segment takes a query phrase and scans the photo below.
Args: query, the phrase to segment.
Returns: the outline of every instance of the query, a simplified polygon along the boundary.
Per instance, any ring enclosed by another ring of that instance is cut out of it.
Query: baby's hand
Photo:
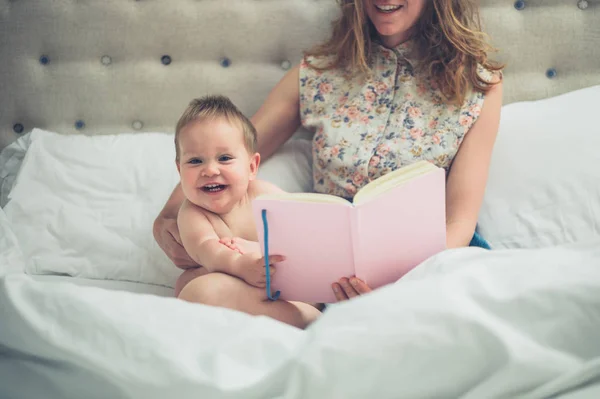
[[[229,248],[233,250],[237,251],[242,254],[254,253],[255,252],[260,252],[260,247],[258,243],[254,241],[250,241],[237,237],[231,238],[225,237],[221,238],[219,242],[225,245]]]
[[[260,253],[255,252],[251,253],[245,254],[238,258],[236,266],[236,275],[251,285],[256,287],[263,288],[266,286],[266,270],[264,257]],[[270,276],[272,276],[275,272],[275,268],[271,265],[284,261],[284,257],[280,255],[270,255],[269,260],[270,268],[269,266]]]
[[[220,243],[226,246],[232,250],[237,251],[240,253],[242,253],[237,247],[234,243],[234,239],[229,237],[224,237],[220,239],[219,242]]]

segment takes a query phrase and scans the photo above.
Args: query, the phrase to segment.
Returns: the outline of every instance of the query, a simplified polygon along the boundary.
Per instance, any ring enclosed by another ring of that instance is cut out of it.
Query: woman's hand
[[[368,285],[361,280],[355,277],[349,279],[344,277],[337,282],[332,285],[333,290],[336,298],[338,302],[341,301],[347,300],[360,295],[371,292],[372,290]]]
[[[155,221],[153,228],[153,234],[156,241],[160,247],[177,267],[182,269],[186,269],[199,266],[187,253],[182,244],[176,219],[160,215]]]

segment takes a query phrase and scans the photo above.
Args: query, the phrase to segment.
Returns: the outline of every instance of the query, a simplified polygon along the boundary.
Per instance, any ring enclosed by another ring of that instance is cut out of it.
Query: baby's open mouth
[[[386,13],[391,13],[400,9],[404,6],[400,5],[375,5],[376,9],[381,12]]]
[[[213,193],[222,191],[227,187],[226,185],[214,184],[208,184],[202,187],[202,189],[203,191]]]

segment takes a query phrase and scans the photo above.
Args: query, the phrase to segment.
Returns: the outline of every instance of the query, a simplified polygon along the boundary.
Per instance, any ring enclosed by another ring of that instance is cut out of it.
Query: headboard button
[[[77,120],[74,125],[77,130],[81,130],[85,128],[85,122],[82,120]]]
[[[18,134],[20,134],[24,131],[24,127],[21,123],[17,123],[13,125],[13,131]]]
[[[107,66],[111,64],[112,63],[112,59],[111,57],[107,55],[103,55],[100,60],[103,65]]]
[[[549,68],[546,72],[546,76],[550,79],[552,79],[556,77],[557,76],[557,72],[555,68]]]
[[[514,4],[515,9],[519,10],[520,11],[524,9],[526,5],[525,1],[523,0],[517,0]]]
[[[161,58],[161,63],[166,66],[167,65],[169,65],[172,61],[171,57],[168,55],[163,55]]]
[[[143,126],[143,122],[138,120],[134,121],[133,121],[132,125],[133,129],[137,130],[141,130]]]
[[[45,65],[47,65],[50,61],[49,57],[46,55],[41,55],[39,59],[40,64]]]
[[[577,4],[578,8],[582,10],[584,10],[588,8],[589,6],[589,2],[586,0],[579,0]]]
[[[220,65],[225,68],[229,67],[231,64],[231,60],[229,58],[225,57],[220,60]]]
[[[291,62],[287,60],[284,60],[281,64],[281,68],[284,70],[289,70],[291,67]]]

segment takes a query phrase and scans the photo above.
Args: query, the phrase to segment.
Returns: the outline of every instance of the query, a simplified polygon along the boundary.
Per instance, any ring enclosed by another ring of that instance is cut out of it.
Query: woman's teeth
[[[403,6],[401,5],[375,5],[375,6],[379,11],[386,12],[392,12],[397,10],[401,8]]]

